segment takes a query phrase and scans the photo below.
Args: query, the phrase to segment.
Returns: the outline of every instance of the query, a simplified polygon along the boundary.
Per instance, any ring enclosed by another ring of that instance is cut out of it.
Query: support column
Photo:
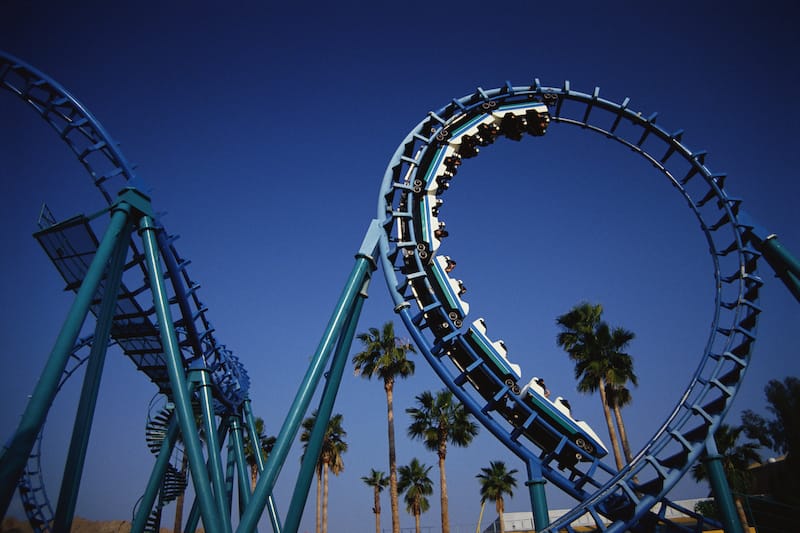
[[[210,531],[226,531],[216,506],[195,423],[182,360],[172,319],[167,291],[163,280],[156,240],[156,229],[149,215],[142,215],[140,226],[147,268],[155,309],[157,314],[162,347],[182,435],[188,457],[194,487],[199,503],[205,530]]]
[[[190,371],[190,380],[198,382],[198,390],[201,402],[201,409],[206,438],[206,446],[208,458],[207,465],[213,485],[214,494],[220,518],[225,532],[230,533],[231,529],[229,512],[227,513],[226,492],[224,488],[224,475],[222,467],[220,439],[217,434],[217,427],[215,423],[215,418],[212,387],[208,369],[203,368]]]
[[[317,412],[317,416],[311,432],[288,512],[284,525],[284,533],[296,533],[308,498],[308,494],[316,469],[335,400],[347,361],[352,341],[366,294],[367,279],[364,284],[364,288],[355,301],[346,323],[343,334],[339,341],[329,374]]]
[[[75,420],[53,524],[54,531],[68,531],[72,523],[82,475],[105,359],[121,280],[124,269],[132,226],[129,222],[122,228],[108,271],[101,306],[94,333],[94,339],[89,356],[81,394]]]
[[[529,487],[529,491],[534,521],[534,526],[536,531],[541,531],[549,526],[549,516],[545,491],[545,485],[546,481],[543,477],[540,463],[532,459],[526,460],[527,466],[528,480],[525,485]]]
[[[706,454],[703,460],[709,480],[710,485],[723,523],[723,528],[726,533],[743,533],[743,524],[740,524],[731,492],[724,471],[721,460],[722,456],[718,453],[715,441],[713,435],[708,437],[706,444]]]
[[[239,417],[235,415],[231,415],[231,429],[230,433],[231,439],[231,445],[233,449],[238,480],[240,517],[249,503],[251,496],[250,478],[245,459],[242,430]],[[257,454],[261,450],[255,450]]]
[[[800,262],[780,243],[775,235],[771,235],[759,244],[765,258],[775,272],[777,277],[782,280],[785,285],[800,303]]]
[[[194,500],[184,528],[184,533],[194,533],[197,529],[200,517],[200,508],[196,495]],[[230,464],[230,456],[229,454],[228,469],[225,481],[226,507],[225,516],[231,516],[230,506],[231,498],[231,485],[229,478],[232,474],[232,470]],[[224,416],[220,422],[217,432],[217,438],[220,446],[224,445],[225,436],[229,427],[228,417]],[[190,381],[190,386],[194,385]]]
[[[0,455],[0,518],[5,515],[22,472],[57,392],[59,383],[68,361],[110,257],[128,221],[131,206],[124,202],[114,206],[110,223],[89,267],[45,366],[27,405],[15,434]]]
[[[131,528],[131,533],[142,533],[146,525],[147,519],[159,492],[172,452],[174,446],[178,438],[178,425],[177,416],[173,415],[167,428],[166,436],[162,442],[160,450],[143,495],[138,508],[135,514]]]
[[[258,482],[251,502],[241,519],[237,532],[248,533],[254,530],[266,504],[267,498],[272,494],[277,477],[286,459],[292,443],[310,403],[325,367],[325,363],[333,347],[333,341],[339,336],[356,294],[361,288],[370,268],[374,269],[374,261],[360,254],[314,355],[277,438],[276,443],[268,459],[263,473]]]
[[[263,472],[265,465],[265,461],[261,454],[261,448],[260,437],[257,430],[254,417],[252,411],[250,398],[243,401],[244,414],[251,441],[258,444],[258,451],[256,458],[259,475]],[[281,533],[282,529],[275,504],[273,495],[269,495],[267,503],[267,511],[273,531],[273,533]]]

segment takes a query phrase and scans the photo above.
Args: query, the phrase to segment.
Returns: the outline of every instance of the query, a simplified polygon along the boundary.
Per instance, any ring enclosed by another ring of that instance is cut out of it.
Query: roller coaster
[[[427,114],[407,135],[391,158],[381,184],[376,218],[370,223],[352,269],[266,462],[257,454],[259,478],[252,492],[243,454],[245,433],[256,443],[258,438],[249,398],[250,377],[237,357],[220,341],[188,270],[189,261],[178,253],[175,241],[153,212],[146,189],[113,140],[88,110],[54,80],[18,59],[0,51],[0,86],[29,105],[73,151],[107,204],[94,215],[79,215],[59,222],[45,210],[35,237],[76,297],[19,424],[0,454],[0,506],[4,516],[16,490],[34,531],[67,531],[72,523],[105,356],[110,345],[119,348],[156,387],[157,394],[148,410],[147,445],[157,458],[141,499],[136,503],[132,531],[158,531],[161,508],[184,490],[188,482],[177,464],[186,459],[196,498],[184,529],[193,532],[201,519],[206,531],[233,532],[230,499],[236,489],[240,503],[237,532],[252,532],[266,509],[274,532],[296,533],[372,273],[380,266],[397,313],[432,369],[486,429],[525,463],[536,531],[576,531],[571,524],[589,515],[599,531],[652,531],[659,525],[674,531],[698,531],[719,525],[671,502],[667,494],[698,459],[705,459],[726,531],[740,531],[713,438],[740,387],[754,347],[759,313],[759,292],[764,280],[756,269],[762,257],[800,301],[800,264],[771,233],[758,226],[723,188],[726,176],[714,173],[705,165],[706,153],[691,151],[682,141],[682,131],[667,132],[649,116],[600,97],[598,88],[590,94],[573,91],[567,81],[560,87],[506,85],[471,93]],[[710,334],[688,386],[668,416],[632,461],[619,471],[603,462],[608,450],[587,422],[576,419],[564,398],[553,399],[535,376],[527,382],[504,342],[492,338],[484,318],[471,318],[463,281],[454,277],[456,258],[446,255],[445,197],[461,166],[497,141],[539,137],[560,126],[576,126],[620,143],[656,167],[683,197],[706,237],[714,267],[715,307]],[[41,435],[49,410],[62,384],[86,367],[61,489],[55,507],[50,503],[41,472]],[[318,414],[287,511],[282,521],[271,493],[316,390],[324,380]],[[543,485],[548,482],[576,500],[574,510],[550,524]],[[696,517],[695,526],[672,523],[665,515],[671,507]],[[87,315],[94,315],[94,334],[79,339]]]

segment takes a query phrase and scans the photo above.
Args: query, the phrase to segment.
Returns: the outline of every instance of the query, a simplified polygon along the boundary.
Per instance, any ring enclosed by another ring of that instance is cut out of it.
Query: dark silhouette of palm
[[[741,426],[735,427],[725,424],[721,424],[714,435],[717,451],[721,457],[722,467],[729,485],[734,494],[734,499],[739,517],[743,527],[747,527],[747,521],[742,500],[740,495],[747,491],[751,482],[751,473],[749,469],[750,465],[761,461],[758,451],[759,444],[753,442],[737,443],[745,428]],[[709,479],[704,463],[697,463],[692,468],[691,473],[695,481],[705,481]]]

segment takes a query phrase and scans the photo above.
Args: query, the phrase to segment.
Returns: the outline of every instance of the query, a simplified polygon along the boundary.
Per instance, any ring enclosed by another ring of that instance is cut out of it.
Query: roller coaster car
[[[416,201],[416,209],[418,211],[413,218],[414,229],[418,254],[423,261],[429,262],[431,257],[439,247],[442,239],[448,235],[444,222],[440,221],[434,214],[434,209],[437,213],[441,205],[435,196],[426,194],[420,197]]]
[[[539,378],[533,377],[520,393],[520,400],[537,415],[533,422],[524,432],[525,436],[545,450],[552,451],[560,440],[560,436],[553,435],[550,430],[536,422],[540,417],[561,434],[565,436],[579,448],[585,451],[588,455],[600,458],[604,457],[608,452],[600,439],[586,422],[574,419],[571,414],[570,404],[565,399],[558,397],[554,402],[545,396],[545,390],[539,383]],[[517,406],[513,414],[515,424],[524,423],[527,415],[521,407]],[[582,453],[575,453],[575,459],[586,461],[592,460]],[[562,457],[562,462],[569,463],[572,457]],[[569,449],[567,455],[571,454],[573,450]]]
[[[537,136],[542,136],[545,134],[550,121],[550,116],[545,107],[545,110],[537,109],[529,109],[526,113],[526,130],[530,135]]]
[[[449,257],[437,255],[427,268],[431,287],[445,312],[453,322],[456,328],[460,328],[469,311],[469,304],[461,299],[461,295],[465,290],[463,283],[459,280],[451,278],[448,273]]]
[[[520,390],[517,381],[521,376],[521,370],[519,366],[508,361],[506,347],[502,340],[493,341],[486,335],[486,325],[483,318],[476,319],[465,334],[459,337],[459,341],[455,343],[449,353],[450,358],[461,372],[468,372],[466,377],[486,401],[493,401],[495,396],[500,389],[500,383],[507,385],[514,394],[518,394]],[[474,365],[478,359],[484,364]]]
[[[402,270],[407,275],[411,274],[407,279],[411,294],[420,309],[424,311],[424,318],[426,324],[437,338],[441,338],[452,332],[454,326],[459,329],[462,324],[463,313],[468,311],[469,305],[458,298],[460,307],[450,312],[441,298],[437,298],[430,281],[427,276],[418,275],[420,268],[415,254],[411,249],[403,252],[404,263]],[[444,264],[443,271],[447,272],[449,263],[455,264],[448,256],[443,256],[436,264]],[[458,280],[452,280],[447,276],[450,290],[455,290],[454,284],[458,284]],[[454,323],[452,327],[448,319],[448,313]]]

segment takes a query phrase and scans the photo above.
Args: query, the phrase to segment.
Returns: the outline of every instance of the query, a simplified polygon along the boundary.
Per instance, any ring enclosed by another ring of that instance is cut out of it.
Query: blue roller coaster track
[[[260,476],[253,491],[244,462],[243,435],[258,441],[248,395],[250,380],[241,362],[218,338],[187,268],[190,262],[176,251],[175,240],[153,214],[149,196],[121,152],[97,120],[60,85],[18,59],[0,52],[0,85],[33,107],[77,156],[108,205],[93,216],[78,215],[58,223],[46,210],[35,235],[76,298],[16,431],[0,455],[0,507],[4,515],[16,488],[35,531],[65,531],[72,522],[106,348],[114,344],[156,386],[160,400],[149,410],[147,443],[157,460],[134,514],[133,531],[157,530],[161,508],[185,489],[186,479],[177,468],[178,457],[186,459],[197,498],[186,528],[193,530],[201,518],[207,531],[232,532],[229,501],[235,476],[240,497],[239,532],[251,532],[266,508],[274,531],[296,532],[372,272],[381,266],[395,308],[418,347],[439,377],[499,441],[525,463],[537,531],[574,531],[577,519],[591,517],[600,531],[650,531],[659,523],[678,530],[700,530],[710,524],[699,516],[693,529],[671,523],[666,510],[677,507],[666,495],[697,460],[704,456],[716,480],[721,476],[713,438],[743,380],[753,349],[760,310],[758,299],[763,280],[756,269],[762,256],[800,301],[800,265],[772,235],[755,224],[741,208],[741,201],[724,192],[725,177],[706,167],[706,153],[691,151],[682,141],[682,131],[669,132],[656,124],[657,117],[630,110],[628,100],[619,103],[572,90],[568,82],[557,88],[535,84],[476,91],[427,114],[400,144],[390,161],[381,184],[376,218],[371,222],[353,268],[266,462],[257,454]],[[526,383],[505,344],[492,338],[486,324],[463,299],[463,282],[452,277],[452,259],[445,255],[447,229],[441,217],[446,193],[461,166],[500,139],[536,138],[561,125],[572,125],[614,140],[646,159],[665,176],[693,212],[708,243],[714,269],[715,305],[710,334],[690,382],[670,414],[630,463],[619,471],[602,461],[608,451],[587,423],[574,419],[567,402],[552,399],[535,380]],[[55,510],[46,495],[40,467],[41,439],[47,413],[62,383],[84,365],[86,370],[64,477]],[[318,415],[283,524],[279,518],[271,492],[316,389],[325,380]],[[547,481],[577,500],[575,509],[550,525],[543,486]],[[726,531],[739,531],[732,518],[730,495],[723,486],[717,492]],[[90,312],[96,319],[94,336],[78,339],[81,326]],[[105,220],[102,239],[96,235]]]

